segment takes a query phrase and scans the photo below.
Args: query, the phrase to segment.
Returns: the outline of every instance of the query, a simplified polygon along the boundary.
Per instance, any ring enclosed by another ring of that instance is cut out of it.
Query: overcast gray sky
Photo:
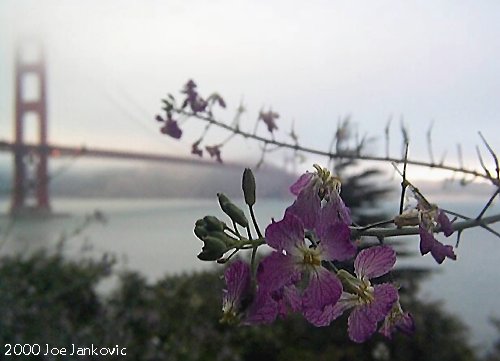
[[[434,120],[434,143],[436,158],[448,149],[448,160],[455,162],[456,144],[461,143],[471,166],[476,164],[474,145],[481,143],[476,131],[482,131],[495,149],[500,149],[497,124],[500,116],[500,1],[392,1],[334,1],[179,0],[165,1],[143,0],[73,1],[1,0],[0,8],[0,138],[12,139],[14,42],[18,34],[35,33],[43,37],[48,65],[49,93],[50,140],[59,143],[188,154],[190,143],[198,137],[202,125],[193,122],[184,126],[185,138],[180,142],[160,136],[153,118],[160,109],[160,99],[168,92],[176,93],[190,77],[197,81],[202,95],[217,90],[227,99],[229,110],[220,115],[230,121],[240,100],[244,99],[248,112],[244,118],[251,129],[259,108],[271,106],[281,115],[278,126],[287,132],[293,120],[304,145],[326,149],[339,117],[350,114],[361,132],[381,138],[372,150],[384,153],[383,130],[389,116],[393,116],[393,154],[400,152],[399,120],[402,115],[412,134],[411,154],[426,159],[425,134],[430,124]],[[226,153],[242,150],[247,156],[259,148],[246,143],[235,143]],[[213,144],[224,138],[223,133],[213,133]]]

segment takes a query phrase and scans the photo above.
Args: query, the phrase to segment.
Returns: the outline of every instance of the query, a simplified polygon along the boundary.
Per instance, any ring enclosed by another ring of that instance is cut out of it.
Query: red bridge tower
[[[11,207],[11,214],[15,215],[27,213],[33,213],[42,214],[50,212],[48,184],[48,168],[47,125],[47,109],[46,78],[44,56],[42,47],[38,46],[34,49],[26,49],[18,46],[16,57],[15,72],[15,113],[14,126],[15,132],[14,149],[14,174]],[[25,145],[24,130],[27,116],[38,119],[38,146],[35,151],[28,151]],[[36,50],[35,59],[26,59],[24,50]],[[34,195],[34,205],[28,202]],[[33,96],[28,96],[30,90]],[[32,80],[31,84],[28,80]],[[29,89],[30,84],[32,89]]]

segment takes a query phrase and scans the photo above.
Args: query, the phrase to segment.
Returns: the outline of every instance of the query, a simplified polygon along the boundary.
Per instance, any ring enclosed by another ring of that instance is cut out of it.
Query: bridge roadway
[[[45,151],[51,158],[66,157],[80,157],[78,156],[101,158],[160,162],[174,164],[189,164],[203,166],[211,166],[218,165],[218,162],[205,160],[198,158],[179,157],[170,155],[141,152],[135,152],[95,148],[65,146],[50,144],[45,145],[23,144],[20,146],[27,152],[38,152]],[[14,152],[19,145],[8,141],[0,140],[0,152]],[[245,165],[233,163],[224,163],[225,167],[236,167],[242,169]]]

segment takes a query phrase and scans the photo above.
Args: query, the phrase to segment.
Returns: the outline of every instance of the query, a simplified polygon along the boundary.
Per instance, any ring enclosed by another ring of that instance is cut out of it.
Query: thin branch
[[[485,172],[486,176],[489,176],[487,177],[491,178],[491,175],[485,164],[481,155],[480,150],[478,146],[476,146],[476,150],[480,163],[480,164]]]
[[[385,133],[385,142],[386,158],[389,158],[390,150],[389,152],[390,146],[390,127],[392,119],[392,116],[390,116],[386,125],[384,133]]]
[[[399,213],[400,215],[403,213],[404,201],[405,194],[406,188],[408,184],[406,177],[407,164],[408,156],[408,152],[409,146],[407,142],[406,144],[404,156],[404,163],[402,176],[401,189],[400,205],[399,209]]]
[[[481,132],[478,132],[485,145],[493,158],[495,163],[496,169],[495,167],[497,177],[495,178],[498,180],[500,180],[500,175],[499,162],[497,157],[495,153],[488,143],[484,137]]]
[[[381,222],[374,223],[360,228],[357,228],[358,231],[361,232],[374,228],[394,223],[394,219],[390,219],[392,220],[379,221]]]
[[[432,137],[432,131],[434,122],[432,121],[427,132],[427,143],[429,155],[430,159],[432,164],[434,164],[434,156],[432,146],[432,140],[431,135]]]
[[[464,167],[463,158],[462,150],[461,145],[460,143],[457,143],[457,152],[460,169]]]
[[[444,164],[447,153],[446,149],[443,153],[439,163],[440,167],[441,166]]]
[[[364,236],[382,237],[384,238],[389,237],[409,235],[419,235],[419,227],[389,228],[373,228],[365,231],[361,231],[355,227],[351,227],[351,237],[357,238]],[[470,219],[459,222],[454,222],[452,225],[452,229],[455,231],[463,231],[463,230],[480,226],[484,226],[490,224],[495,223],[500,221],[500,214],[496,214],[491,216],[480,219]],[[436,230],[436,233],[442,232],[439,226]]]
[[[226,124],[209,117],[179,109],[176,109],[177,112],[205,121],[209,122],[218,127],[250,139],[261,142],[279,146],[285,148],[335,159],[341,158],[355,160],[360,160],[380,162],[392,162],[398,164],[405,162],[403,158],[385,157],[369,155],[359,155],[346,152],[341,153],[325,151],[313,148],[301,146],[283,141],[273,140],[254,134],[243,131],[240,129],[236,129]],[[441,169],[482,178],[491,181],[495,181],[490,177],[486,176],[484,173],[471,169],[442,164],[438,165],[423,161],[408,159],[407,164],[415,166],[420,166],[424,167]]]
[[[499,194],[500,194],[500,187],[498,188],[497,188],[493,195],[490,198],[487,203],[479,214],[479,215],[475,218],[479,220],[485,213],[492,203],[495,197]]]
[[[454,216],[461,218],[465,220],[469,220],[473,218],[468,217],[453,211],[445,209],[440,209],[447,213]],[[497,232],[491,228],[484,224],[479,226],[481,227],[498,237],[500,238],[500,233]]]
[[[406,145],[409,144],[409,133],[405,124],[404,123],[403,116],[401,116],[400,121],[401,132],[402,134],[403,139],[402,150],[402,154],[404,154]]]

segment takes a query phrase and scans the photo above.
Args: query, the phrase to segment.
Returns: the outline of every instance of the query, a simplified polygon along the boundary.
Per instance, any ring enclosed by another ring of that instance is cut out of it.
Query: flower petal
[[[394,304],[399,298],[397,289],[393,285],[388,283],[376,285],[374,287],[374,300],[367,306],[365,311],[370,318],[376,322],[383,320],[387,316],[391,310]]]
[[[348,225],[352,224],[351,214],[349,209],[344,203],[341,197],[335,190],[330,193],[330,198],[321,211],[321,222],[332,223],[330,222],[340,221]]]
[[[278,306],[278,315],[282,317],[287,316],[290,311],[295,312],[299,312],[302,308],[302,300],[298,290],[294,285],[286,286],[276,291],[272,292],[272,298],[277,302]]]
[[[445,212],[441,210],[439,210],[439,214],[438,215],[437,220],[442,230],[446,237],[448,237],[454,232],[450,221]]]
[[[433,247],[435,240],[434,236],[421,225],[419,226],[420,244],[420,251],[422,255],[424,255],[430,252]]]
[[[376,331],[377,327],[377,322],[371,319],[366,312],[366,306],[363,306],[354,308],[350,315],[348,319],[348,333],[351,340],[358,343],[361,343],[365,341]]]
[[[354,263],[355,273],[360,277],[366,277],[370,279],[384,275],[394,266],[396,259],[396,253],[390,246],[374,246],[361,251],[357,256]]]
[[[411,336],[415,331],[415,325],[414,320],[411,314],[407,312],[405,313],[401,312],[392,316],[388,316],[384,321],[383,325],[380,327],[379,332],[383,335],[389,339],[392,339],[392,334],[397,331],[400,331],[406,335]]]
[[[257,280],[260,291],[271,292],[278,290],[287,285],[289,285],[300,280],[300,267],[298,267],[291,256],[287,256],[277,252],[273,252],[263,259],[258,266],[257,275]]]
[[[250,288],[250,266],[246,263],[240,260],[238,260],[229,265],[227,269],[225,270],[224,275],[227,287],[227,290],[224,295],[224,303],[229,302],[233,304],[239,303],[245,294],[249,292]]]
[[[294,286],[285,286],[283,289],[283,294],[284,298],[283,298],[292,311],[296,312],[302,309],[302,300],[299,293],[298,289]]]
[[[304,227],[308,229],[313,229],[317,222],[319,213],[321,206],[321,200],[318,194],[318,190],[316,186],[310,186],[304,188],[299,194],[293,204],[287,208],[285,212],[285,216],[288,214],[292,214],[299,218],[302,222]]]
[[[351,240],[349,227],[344,223],[338,221],[327,227],[321,227],[321,231],[318,235],[321,240],[321,242],[319,246],[323,253],[322,258],[325,260],[334,260],[343,261],[352,258],[356,253],[357,248]]]
[[[304,237],[304,229],[301,220],[291,213],[285,213],[283,220],[271,223],[266,229],[265,233],[266,243],[270,246],[278,251],[287,250],[285,251],[293,253],[293,249],[305,244]]]
[[[431,253],[435,260],[440,264],[444,261],[445,258],[449,258],[453,260],[456,260],[456,255],[453,250],[453,247],[450,245],[445,245],[440,242],[436,240],[431,250]]]
[[[335,315],[334,309],[335,305],[326,305],[322,310],[318,309],[311,308],[307,309],[304,309],[303,314],[307,321],[317,327],[323,327],[327,326],[335,319],[334,315]]]
[[[309,283],[303,294],[303,308],[309,308],[322,309],[329,304],[335,304],[338,300],[342,292],[342,284],[335,274],[324,268],[318,268],[315,272],[311,273]]]
[[[412,314],[406,311],[398,321],[396,324],[396,328],[400,331],[407,335],[412,335],[415,331],[415,324]]]
[[[297,196],[304,188],[308,186],[312,179],[314,175],[314,173],[307,172],[303,174],[302,174],[296,182],[291,186],[290,187],[290,192],[295,195]]]
[[[427,231],[421,226],[419,227],[420,239],[420,250],[422,255],[430,252],[437,263],[441,264],[445,258],[449,258],[456,261],[456,255],[453,250],[452,246],[443,244],[436,239],[433,234]]]
[[[356,306],[357,304],[357,296],[347,292],[342,292],[341,296],[337,303],[334,306],[332,310],[332,319],[335,319],[339,317],[347,310]]]
[[[303,310],[305,318],[316,326],[327,326],[331,321],[332,309],[339,299],[342,292],[342,284],[336,275],[324,268],[319,268],[317,272],[312,274],[308,285],[303,294]],[[325,310],[326,306],[329,309]]]
[[[173,138],[178,139],[180,139],[182,135],[182,131],[179,127],[177,121],[171,119],[167,119],[163,127],[160,129],[163,134],[166,134]]]
[[[276,318],[278,314],[278,303],[271,297],[270,293],[263,291],[258,290],[256,297],[249,309],[247,314],[243,322],[245,324],[267,324],[273,322]]]
[[[398,293],[395,287],[390,284],[375,285],[374,296],[374,301],[369,304],[355,307],[348,319],[348,330],[349,336],[353,341],[358,343],[366,341],[376,330],[378,321],[383,320],[391,310],[393,305],[398,299]]]

